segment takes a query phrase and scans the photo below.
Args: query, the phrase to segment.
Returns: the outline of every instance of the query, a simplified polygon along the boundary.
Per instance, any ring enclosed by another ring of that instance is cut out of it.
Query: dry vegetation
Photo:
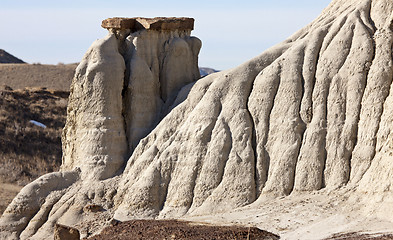
[[[58,170],[61,163],[61,132],[65,122],[68,92],[62,91],[51,91],[43,89],[35,88],[14,91],[4,86],[0,91],[0,181],[8,183],[17,183],[22,186],[45,173]],[[31,119],[46,125],[45,129],[30,122]]]

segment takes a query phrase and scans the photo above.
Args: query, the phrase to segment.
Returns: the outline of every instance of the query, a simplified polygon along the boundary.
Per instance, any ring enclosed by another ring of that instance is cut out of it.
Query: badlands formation
[[[280,235],[285,239],[321,239],[339,232],[376,232],[393,231],[393,94],[392,87],[393,0],[334,0],[316,20],[284,41],[236,68],[213,74],[199,80],[197,61],[201,41],[189,35],[193,27],[193,20],[188,18],[124,19],[116,18],[103,21],[103,26],[109,30],[109,34],[91,46],[77,69],[72,85],[66,125],[63,134],[63,163],[60,172],[45,175],[26,186],[7,208],[0,220],[0,239],[51,239],[56,223],[78,229],[82,237],[96,233],[113,219],[122,221],[138,218],[178,218],[215,223],[253,225]]]

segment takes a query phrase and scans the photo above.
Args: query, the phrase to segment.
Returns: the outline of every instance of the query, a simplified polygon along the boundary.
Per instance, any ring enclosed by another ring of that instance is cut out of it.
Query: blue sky
[[[316,18],[323,9],[329,4],[330,0],[269,0],[245,0],[241,1],[237,0],[218,1],[210,0],[191,1],[169,0],[162,1],[102,0],[72,0],[64,1],[42,0],[1,0],[0,15],[0,48],[30,63],[54,64],[78,62],[93,41],[106,35],[106,30],[100,27],[101,21],[106,18],[118,16],[123,17],[130,17],[183,16],[195,18],[195,29],[191,34],[200,38],[203,43],[199,59],[200,66],[209,67],[221,70],[234,67],[257,55],[277,43],[284,40],[293,33]]]

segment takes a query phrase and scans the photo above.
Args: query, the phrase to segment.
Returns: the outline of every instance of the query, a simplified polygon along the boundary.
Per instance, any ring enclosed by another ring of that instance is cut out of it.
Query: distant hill
[[[54,89],[68,91],[73,77],[75,68],[76,68],[77,64],[62,64],[56,65],[34,64],[0,64],[0,86],[5,85],[9,86],[13,89],[23,89],[26,87],[44,87],[50,89]]]
[[[201,77],[203,77],[216,72],[219,72],[219,70],[216,70],[211,68],[203,67],[199,67],[199,69]]]
[[[4,50],[2,49],[0,49],[0,63],[25,63],[25,62],[18,58],[10,54]]]

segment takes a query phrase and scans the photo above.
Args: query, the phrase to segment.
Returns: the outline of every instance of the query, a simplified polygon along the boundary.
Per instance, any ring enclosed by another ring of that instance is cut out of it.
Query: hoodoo
[[[149,133],[173,104],[180,89],[184,86],[200,78],[198,67],[198,56],[201,45],[200,39],[190,36],[194,21],[190,18],[111,18],[102,21],[102,27],[107,28],[109,32],[108,36],[95,42],[88,51],[76,70],[75,78],[72,84],[66,125],[63,136],[63,159],[62,170],[71,170],[76,167],[81,168],[82,175],[88,174],[91,178],[104,179],[112,177],[119,172],[139,141]]]
[[[97,232],[112,218],[122,221],[137,218],[182,218],[203,220],[208,214],[210,221],[251,224],[294,239],[321,238],[342,231],[380,231],[384,225],[392,226],[393,186],[393,93],[392,89],[393,69],[392,51],[393,35],[393,2],[389,0],[334,0],[316,20],[286,40],[238,67],[198,79],[197,56],[202,43],[190,35],[194,21],[186,18],[117,18],[104,20],[102,26],[109,29],[109,35],[93,44],[78,67],[72,86],[66,126],[63,135],[64,157],[61,171],[43,176],[25,187],[8,207],[0,220],[0,237],[41,239],[52,237],[55,223],[79,229],[82,237]],[[90,206],[99,206],[100,211],[89,212]],[[306,237],[314,231],[318,231],[318,236]]]

